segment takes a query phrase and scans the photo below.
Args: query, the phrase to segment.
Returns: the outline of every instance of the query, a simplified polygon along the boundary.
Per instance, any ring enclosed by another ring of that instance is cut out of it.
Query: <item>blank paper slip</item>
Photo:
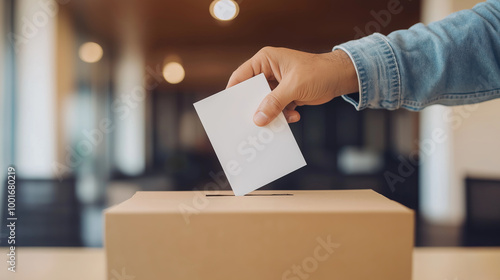
[[[254,124],[253,116],[260,103],[271,90],[264,75],[260,74],[239,84],[204,99],[193,104],[196,110],[232,188],[236,196],[242,196],[267,184],[306,165],[306,163],[286,120],[282,113],[266,127],[260,127]]]

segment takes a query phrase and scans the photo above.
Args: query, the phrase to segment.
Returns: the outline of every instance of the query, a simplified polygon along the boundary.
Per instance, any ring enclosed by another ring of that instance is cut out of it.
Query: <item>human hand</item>
[[[231,75],[227,87],[230,87],[261,73],[265,75],[272,89],[271,93],[266,96],[259,106],[252,120],[259,126],[268,125],[282,110],[289,124],[300,120],[300,114],[295,110],[297,106],[308,105],[318,105],[328,102],[338,96],[358,91],[358,80],[354,66],[346,53],[340,49],[329,53],[314,54],[283,48],[264,47],[249,60],[244,63]]]

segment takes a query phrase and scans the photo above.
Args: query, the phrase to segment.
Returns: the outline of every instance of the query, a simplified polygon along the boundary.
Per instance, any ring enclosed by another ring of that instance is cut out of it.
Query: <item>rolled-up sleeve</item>
[[[476,103],[500,97],[500,0],[491,0],[477,5],[472,9],[455,13],[444,19],[427,25],[417,24],[406,30],[395,31],[387,36],[378,33],[333,47],[334,50],[341,49],[349,55],[356,69],[359,83],[359,93],[342,96],[359,110],[373,108],[394,110],[401,107],[411,110],[419,110],[431,104],[460,105]]]
[[[367,108],[376,108],[397,109],[399,105],[401,90],[401,82],[399,69],[394,52],[387,40],[383,35],[377,33],[358,40],[348,42],[334,48],[334,50],[340,49],[346,52],[351,59],[355,67],[357,73],[359,86],[359,95],[358,100],[348,95],[344,95],[343,98],[354,105],[358,111]]]

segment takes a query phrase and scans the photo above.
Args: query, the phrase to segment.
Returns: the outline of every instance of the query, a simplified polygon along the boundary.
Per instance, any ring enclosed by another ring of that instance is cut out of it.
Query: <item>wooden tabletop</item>
[[[0,271],[0,280],[33,280],[105,280],[105,257],[103,249],[79,248],[19,248],[17,252],[17,273],[8,272],[6,262],[2,261],[3,267]],[[414,255],[413,280],[500,280],[500,248],[415,248]],[[0,250],[2,256],[6,256],[7,248],[3,247]]]

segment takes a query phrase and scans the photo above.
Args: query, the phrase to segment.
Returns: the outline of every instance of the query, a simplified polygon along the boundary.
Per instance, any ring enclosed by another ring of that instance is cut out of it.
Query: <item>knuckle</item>
[[[266,101],[268,105],[272,108],[273,112],[273,114],[278,114],[284,107],[282,103],[277,97],[272,94],[269,94]]]
[[[275,48],[268,46],[266,46],[262,48],[259,51],[259,53],[263,54],[267,54],[273,50]]]

